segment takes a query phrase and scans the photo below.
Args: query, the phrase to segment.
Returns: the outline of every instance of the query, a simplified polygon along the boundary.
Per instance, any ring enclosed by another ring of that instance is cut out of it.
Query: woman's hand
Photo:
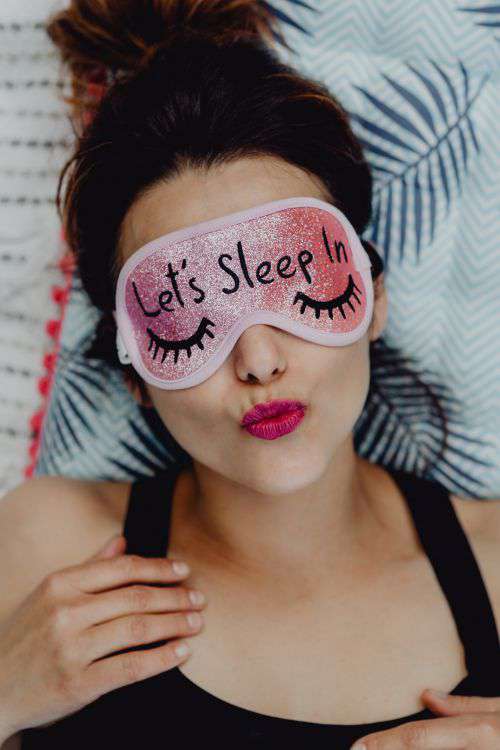
[[[171,559],[145,557],[123,554],[127,542],[123,536],[113,538],[88,561],[49,574],[0,627],[0,717],[8,736],[26,728],[44,725],[76,711],[109,691],[163,672],[186,660],[189,652],[178,656],[174,648],[186,642],[180,636],[192,636],[200,631],[201,623],[191,626],[187,618],[190,610],[201,609],[205,604],[190,601],[189,589],[179,584],[190,572],[176,573]],[[167,643],[157,647],[118,654],[113,653],[167,639]]]
[[[409,722],[385,731],[373,733],[357,740],[350,750],[426,750],[500,750],[500,697],[481,697],[444,694],[444,698],[434,691],[426,689],[422,695],[422,700],[434,713],[443,715],[447,718],[442,718]]]

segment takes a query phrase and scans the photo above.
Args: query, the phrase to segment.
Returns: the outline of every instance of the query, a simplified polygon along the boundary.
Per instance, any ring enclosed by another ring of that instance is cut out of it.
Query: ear
[[[147,408],[151,408],[154,406],[148,395],[147,395],[145,401],[140,389],[136,381],[130,381],[128,377],[124,377],[124,382],[127,389],[137,403],[141,406]],[[113,309],[112,314],[116,325],[117,320],[116,311]],[[144,389],[147,393],[147,389],[144,384]],[[122,364],[126,364],[123,361]]]
[[[382,271],[373,282],[374,290],[374,307],[372,319],[369,330],[369,335],[370,341],[374,341],[380,336],[386,325],[388,312],[388,301],[387,294],[384,282],[384,274]]]

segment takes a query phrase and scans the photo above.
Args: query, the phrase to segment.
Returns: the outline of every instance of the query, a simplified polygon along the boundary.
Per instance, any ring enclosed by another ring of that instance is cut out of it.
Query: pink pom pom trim
[[[29,425],[31,437],[28,449],[29,462],[24,469],[25,478],[32,477],[36,468],[44,425],[45,416],[47,412],[54,380],[60,346],[61,333],[65,314],[69,300],[73,274],[75,269],[75,258],[74,254],[67,245],[64,230],[62,227],[60,235],[65,251],[58,264],[64,280],[64,286],[53,286],[51,290],[51,297],[59,306],[59,317],[47,321],[45,328],[48,335],[53,341],[52,350],[45,354],[43,358],[43,365],[45,374],[38,379],[37,384],[38,390],[42,397],[42,406],[29,418]],[[106,91],[107,85],[102,82],[106,80],[106,69],[99,67],[87,85],[87,92],[90,98],[98,102]],[[85,126],[91,120],[91,113],[88,112],[85,117]]]

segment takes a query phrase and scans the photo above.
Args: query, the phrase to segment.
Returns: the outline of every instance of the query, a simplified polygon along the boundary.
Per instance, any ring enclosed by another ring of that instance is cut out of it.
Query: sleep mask
[[[306,341],[327,346],[346,346],[362,338],[370,323],[373,309],[373,288],[370,257],[346,216],[334,205],[312,197],[294,197],[267,203],[175,231],[152,240],[133,253],[121,268],[117,281],[114,316],[117,326],[116,343],[120,363],[131,364],[144,381],[159,388],[178,389],[197,385],[210,377],[225,361],[242,332],[254,324],[268,324],[300,337]]]

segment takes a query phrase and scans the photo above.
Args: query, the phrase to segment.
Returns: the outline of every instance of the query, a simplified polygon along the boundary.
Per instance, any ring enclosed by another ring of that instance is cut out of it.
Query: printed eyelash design
[[[333,308],[339,308],[344,320],[346,317],[342,306],[348,304],[354,313],[355,310],[350,301],[351,297],[354,297],[360,305],[361,303],[354,290],[357,290],[361,295],[362,293],[355,283],[350,273],[349,275],[349,281],[345,291],[342,295],[331,300],[321,301],[314,300],[307,295],[301,292],[297,292],[293,302],[293,305],[300,300],[302,304],[300,311],[302,315],[307,307],[314,309],[316,318],[320,318],[320,311],[324,309],[328,310],[329,318],[333,320]]]
[[[150,342],[148,348],[149,352],[155,343],[155,347],[152,359],[154,360],[159,349],[163,347],[164,351],[161,362],[163,363],[169,351],[174,351],[174,364],[177,363],[180,351],[186,350],[189,359],[191,356],[191,347],[198,346],[201,350],[205,349],[202,340],[205,334],[214,339],[214,334],[207,327],[216,325],[207,318],[203,317],[196,332],[186,339],[181,341],[170,341],[161,338],[149,328],[145,329],[150,336]]]

